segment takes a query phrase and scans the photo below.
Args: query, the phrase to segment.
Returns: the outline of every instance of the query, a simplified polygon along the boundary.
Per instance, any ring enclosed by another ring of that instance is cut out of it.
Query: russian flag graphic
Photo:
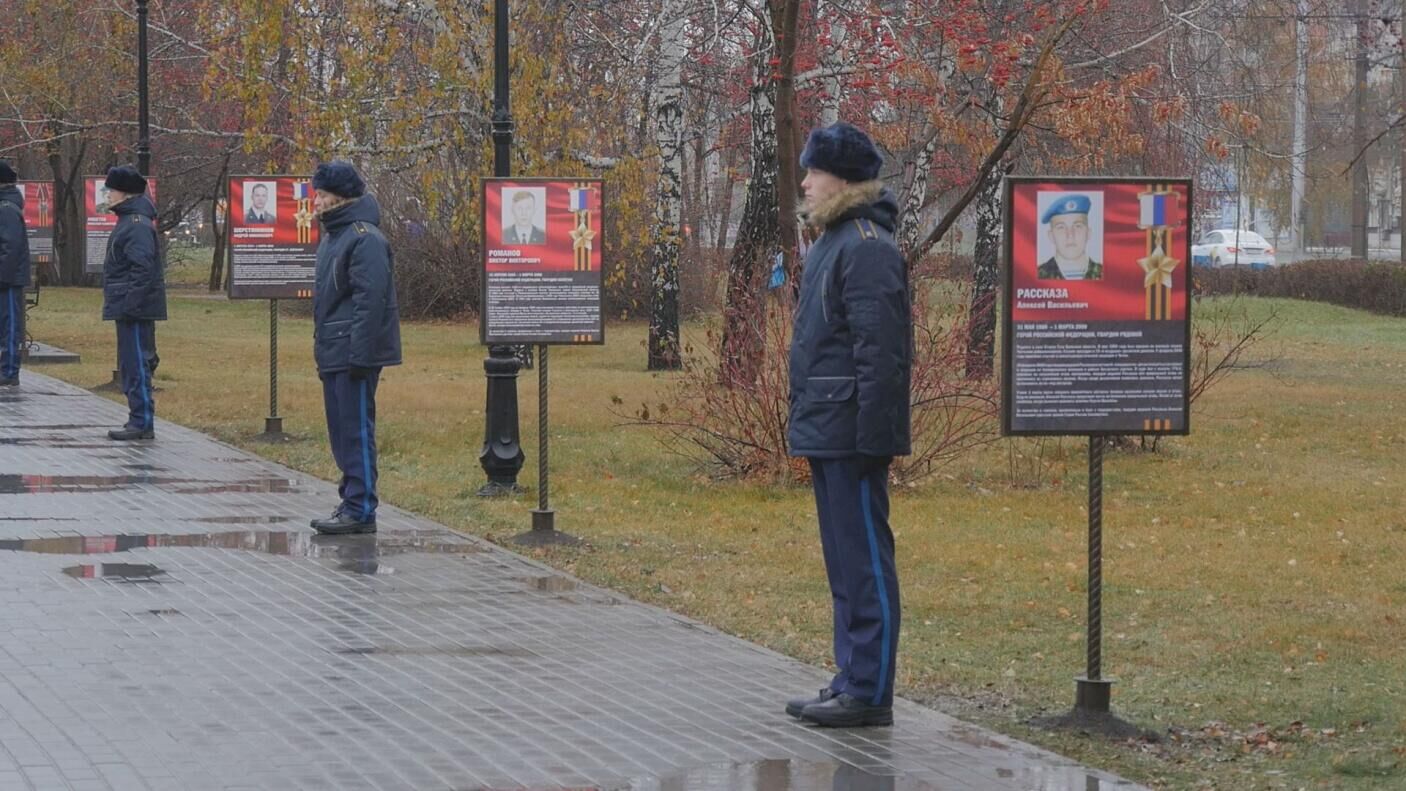
[[[584,188],[569,188],[569,210],[573,212],[581,212],[589,210],[589,190]]]
[[[310,191],[309,188],[309,183],[304,181],[293,182],[293,194],[295,200],[308,200]]]
[[[1139,195],[1140,207],[1140,218],[1139,227],[1148,228],[1168,225],[1168,201],[1171,195],[1164,193],[1155,193]]]

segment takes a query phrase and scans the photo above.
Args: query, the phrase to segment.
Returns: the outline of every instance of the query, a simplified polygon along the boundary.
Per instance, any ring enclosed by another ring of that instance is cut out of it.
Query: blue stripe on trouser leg
[[[368,382],[364,379],[359,382],[359,414],[362,467],[366,475],[362,514],[365,519],[375,513],[370,499],[375,485],[374,477],[375,471],[371,462],[371,451],[370,428],[367,415],[368,387]]]
[[[884,705],[891,702],[901,617],[901,608],[895,564],[893,536],[888,524],[887,475],[880,471],[861,481],[854,459],[815,460],[812,467],[824,477],[825,497],[822,505],[821,525],[834,542],[833,558],[827,558],[827,572],[844,588],[849,614],[844,624],[848,636],[849,656],[845,667],[846,677],[842,690],[858,699]]]
[[[841,557],[837,546],[831,509],[827,506],[829,497],[824,464],[820,459],[810,459],[812,480],[817,506],[817,512],[822,549],[832,601],[833,635],[833,655],[837,671],[829,687],[836,692],[844,691],[851,649],[849,638],[849,608],[845,584],[841,573]]]
[[[22,333],[21,320],[23,316],[22,301],[16,299],[16,292],[22,292],[23,287],[13,287],[5,286],[5,299],[0,304],[0,309],[4,314],[0,319],[0,330],[5,334],[3,348],[0,352],[0,377],[13,378],[18,375],[20,367],[20,346]]]
[[[142,344],[140,323],[134,323],[133,330],[138,372],[139,397],[141,404],[141,428],[148,429],[152,427],[154,415],[150,389],[150,373],[147,367],[147,359]]]
[[[323,374],[324,400],[331,450],[342,475],[338,490],[344,512],[360,518],[373,517],[379,502],[376,493],[375,395],[379,371],[374,371],[363,381],[353,381],[347,371]]]
[[[154,423],[154,401],[151,389],[151,376],[159,361],[155,351],[155,323],[148,320],[117,320],[116,325],[119,369],[124,393],[127,397],[129,409],[127,428],[144,430],[151,429]]]
[[[893,626],[887,591],[887,586],[881,565],[877,534],[872,513],[870,484],[868,480],[860,480],[860,495],[873,572],[873,578],[877,587],[882,615],[881,656],[879,676],[872,705],[880,705],[889,684],[890,658]]]

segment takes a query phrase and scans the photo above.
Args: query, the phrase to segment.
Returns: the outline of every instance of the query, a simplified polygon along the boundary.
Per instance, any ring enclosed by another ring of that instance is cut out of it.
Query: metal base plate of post
[[[277,416],[265,417],[265,427],[264,432],[255,437],[256,440],[268,442],[286,442],[291,441],[292,437],[283,431],[283,418]]]
[[[579,546],[583,543],[581,539],[564,533],[555,529],[554,524],[554,511],[537,509],[532,511],[532,529],[516,536],[512,540],[514,544],[526,546]]]
[[[1075,710],[1093,715],[1106,714],[1110,712],[1112,686],[1115,679],[1102,678],[1098,679],[1091,679],[1085,676],[1076,677],[1076,697]]]

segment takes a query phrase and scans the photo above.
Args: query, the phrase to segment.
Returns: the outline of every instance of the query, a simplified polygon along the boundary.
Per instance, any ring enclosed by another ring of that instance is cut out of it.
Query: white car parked
[[[1231,266],[1245,266],[1255,270],[1276,267],[1275,249],[1260,235],[1252,231],[1237,231],[1233,229],[1221,229],[1207,232],[1199,241],[1192,245],[1192,262],[1194,266],[1224,267]]]

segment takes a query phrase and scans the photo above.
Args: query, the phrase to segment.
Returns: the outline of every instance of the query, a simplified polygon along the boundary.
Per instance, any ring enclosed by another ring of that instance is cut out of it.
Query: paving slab
[[[826,673],[691,620],[563,575],[549,567],[393,507],[382,506],[377,536],[319,538],[306,525],[336,503],[335,486],[161,420],[153,442],[114,444],[104,434],[125,420],[125,407],[26,369],[20,389],[0,391],[0,753],[0,789],[375,789],[854,790],[978,789],[1041,791],[1139,788],[1127,781],[900,699],[893,728],[824,730],[797,723],[780,710],[784,697],[826,684]]]

